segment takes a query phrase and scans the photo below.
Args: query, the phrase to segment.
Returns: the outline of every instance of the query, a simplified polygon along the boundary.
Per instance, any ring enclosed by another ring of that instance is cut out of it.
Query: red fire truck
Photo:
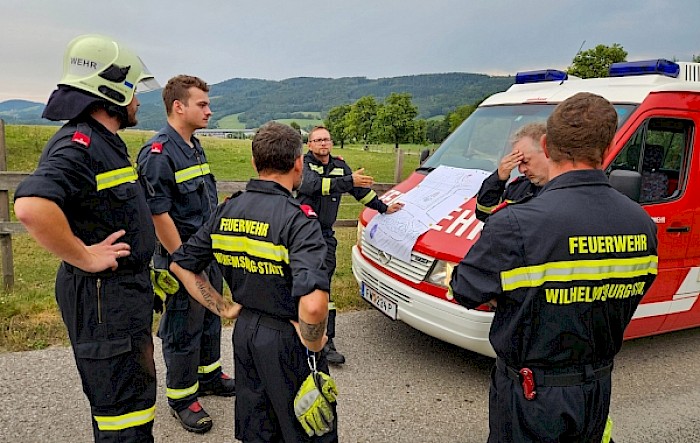
[[[602,95],[616,107],[619,122],[612,149],[603,164],[613,186],[641,204],[657,224],[659,243],[658,277],[640,304],[625,334],[626,339],[700,326],[700,136],[695,132],[700,126],[700,64],[651,60],[612,64],[608,78],[584,79],[574,78],[561,71],[549,70],[518,73],[514,84],[507,91],[490,96],[410,177],[382,196],[384,202],[398,201],[440,165],[466,169],[495,170],[501,157],[510,151],[509,139],[522,125],[535,121],[545,121],[556,105],[573,94],[584,91]],[[461,260],[478,237],[483,224],[475,218],[475,196],[465,195],[465,202],[419,237],[411,250],[410,261],[398,258],[370,244],[363,231],[377,212],[367,209],[360,215],[357,244],[352,249],[352,268],[363,298],[391,319],[401,321],[429,335],[481,354],[494,356],[488,337],[493,314],[486,305],[469,311],[450,299],[447,289],[453,267]]]

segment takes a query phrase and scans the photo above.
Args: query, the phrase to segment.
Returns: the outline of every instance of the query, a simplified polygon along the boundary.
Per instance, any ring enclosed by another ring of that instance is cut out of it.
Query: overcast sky
[[[602,44],[620,43],[628,53],[628,60],[665,58],[689,61],[694,54],[700,55],[700,0],[398,0],[267,1],[263,0],[131,0],[111,1],[89,0],[3,0],[0,4],[0,101],[17,98],[44,102],[60,77],[65,45],[78,34],[99,33],[111,36],[137,52],[162,85],[173,75],[185,73],[199,76],[211,84],[236,77],[278,80],[303,76],[340,78],[350,76],[375,78],[428,73],[461,72],[512,75],[521,70],[567,67],[583,42],[583,50]]]

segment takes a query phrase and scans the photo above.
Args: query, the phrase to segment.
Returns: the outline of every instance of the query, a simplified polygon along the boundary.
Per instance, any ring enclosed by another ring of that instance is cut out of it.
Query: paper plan
[[[402,196],[397,200],[405,204],[402,209],[393,214],[378,214],[369,223],[364,232],[365,240],[379,249],[406,262],[410,262],[411,252],[419,236],[452,212],[477,193],[483,181],[490,173],[481,170],[456,168],[444,166],[440,166],[434,170],[420,183],[413,189]]]

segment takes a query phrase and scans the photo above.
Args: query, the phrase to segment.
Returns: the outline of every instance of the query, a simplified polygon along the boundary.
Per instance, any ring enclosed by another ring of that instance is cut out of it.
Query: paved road
[[[341,391],[339,409],[341,442],[485,442],[487,434],[487,397],[489,373],[493,360],[463,350],[430,338],[400,323],[392,322],[374,310],[339,315],[337,345],[348,356],[348,363],[333,372]],[[700,442],[700,329],[626,342],[616,362],[612,411],[615,426],[614,435],[616,442]],[[89,442],[91,438],[88,403],[83,396],[70,349],[56,348],[42,351],[0,354],[0,442]],[[168,413],[163,386],[163,365],[158,340],[156,340],[156,359],[160,385],[155,431],[157,442],[233,442],[232,399],[205,397],[202,402],[215,420],[213,431],[202,436],[190,434],[183,430]],[[230,330],[225,332],[224,367],[231,368]]]

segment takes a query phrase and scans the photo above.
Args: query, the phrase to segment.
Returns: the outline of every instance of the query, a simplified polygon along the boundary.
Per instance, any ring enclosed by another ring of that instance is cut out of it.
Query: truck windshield
[[[466,169],[480,169],[490,172],[495,170],[498,166],[500,159],[511,150],[510,138],[523,125],[534,122],[545,122],[557,104],[521,104],[519,105],[502,105],[477,108],[442,144],[432,156],[421,166],[420,170],[431,170],[441,165],[456,167]],[[618,115],[618,128],[629,116],[633,112],[637,105],[626,104],[615,105]],[[516,168],[513,173],[518,173]]]

